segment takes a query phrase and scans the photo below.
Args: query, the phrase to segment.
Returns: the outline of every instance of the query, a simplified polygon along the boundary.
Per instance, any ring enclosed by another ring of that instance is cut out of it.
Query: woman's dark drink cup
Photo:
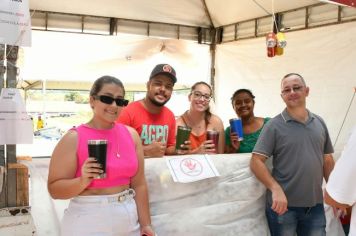
[[[107,144],[107,140],[88,140],[88,151],[89,157],[94,157],[99,164],[101,165],[103,171],[104,172],[100,174],[98,178],[103,179],[101,178],[106,178],[106,170]]]
[[[191,132],[191,128],[190,127],[182,126],[178,126],[176,138],[176,151],[178,151],[182,149],[181,146],[183,144],[188,140]]]
[[[207,133],[207,140],[212,140],[214,144],[215,148],[215,153],[219,152],[218,151],[219,136],[219,132],[217,131],[212,130],[208,130]]]

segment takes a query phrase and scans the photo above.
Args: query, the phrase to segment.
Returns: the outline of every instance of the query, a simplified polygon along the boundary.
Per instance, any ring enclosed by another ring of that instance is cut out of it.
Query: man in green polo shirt
[[[296,232],[298,236],[321,236],[325,235],[326,220],[324,211],[322,187],[323,177],[327,180],[334,166],[334,161],[332,155],[333,149],[327,128],[322,118],[309,111],[306,107],[306,98],[310,92],[301,74],[291,73],[283,77],[281,84],[281,96],[286,105],[286,109],[267,123],[261,133],[253,151],[250,165],[251,169],[256,176],[267,188],[266,214],[270,231],[272,236],[294,236]],[[265,161],[272,156],[273,168],[271,174],[266,166]]]

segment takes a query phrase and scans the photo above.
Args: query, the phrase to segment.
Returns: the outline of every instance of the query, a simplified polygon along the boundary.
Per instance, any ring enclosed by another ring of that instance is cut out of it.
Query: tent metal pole
[[[0,208],[4,208],[6,205],[5,183],[5,173],[2,173],[5,169],[5,145],[0,145],[0,172],[1,174],[0,179],[1,183],[2,183],[0,187]],[[5,79],[4,80],[6,70],[5,63],[6,45],[2,44],[0,44],[0,94],[3,87],[4,87],[4,83]]]
[[[17,174],[16,169],[9,169],[9,164],[17,163],[16,154],[16,145],[6,145],[6,167],[7,171],[5,173],[6,203],[6,207],[13,207],[17,206]],[[16,65],[18,56],[18,52],[19,48],[18,46],[7,45],[6,48],[6,79],[5,88],[16,88],[17,84],[17,77],[18,69]]]
[[[212,88],[213,96],[214,103],[215,101],[215,65],[216,45],[216,30],[214,29],[212,29],[212,42],[210,45],[210,52],[211,60],[210,67],[210,84]]]
[[[210,83],[212,87],[213,93],[214,95],[215,93],[215,58],[216,46],[214,45],[210,45],[211,59],[211,71],[210,73],[211,79]],[[215,96],[213,96],[213,99],[215,103]]]

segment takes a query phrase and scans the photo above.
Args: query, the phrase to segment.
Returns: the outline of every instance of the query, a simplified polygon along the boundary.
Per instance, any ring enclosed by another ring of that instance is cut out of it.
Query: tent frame
[[[126,33],[157,37],[164,37],[168,38],[192,40],[202,44],[211,44],[212,38],[211,32],[213,28],[199,27],[179,24],[175,24],[160,22],[136,20],[129,19],[98,16],[67,13],[35,10],[30,10],[32,17],[32,29],[37,30],[71,33],[102,35],[117,35],[120,33]]]
[[[266,11],[266,16],[238,22],[218,27],[213,26],[210,14],[203,0],[206,14],[211,23],[211,27],[201,27],[178,24],[173,24],[161,22],[147,21],[88,15],[56,12],[31,10],[32,20],[32,30],[38,30],[59,32],[104,35],[117,35],[124,33],[143,35],[150,37],[161,37],[194,41],[203,44],[218,44],[259,37],[264,37],[267,33],[271,31],[271,24],[272,14]],[[356,12],[355,8],[325,3],[319,3],[312,5],[281,12],[275,14],[280,31],[285,32],[289,32],[309,29],[354,21],[356,21]],[[324,15],[319,18],[318,15]]]
[[[309,29],[313,28],[322,27],[354,21],[356,21],[356,9],[351,7],[341,6],[325,3],[320,3],[308,6],[277,13],[275,15],[279,31],[285,32],[289,32]],[[260,37],[264,37],[269,32],[271,32],[272,13],[266,16],[222,26],[215,29],[222,34],[220,43],[227,43],[235,41]],[[322,17],[318,17],[318,14],[322,14]]]

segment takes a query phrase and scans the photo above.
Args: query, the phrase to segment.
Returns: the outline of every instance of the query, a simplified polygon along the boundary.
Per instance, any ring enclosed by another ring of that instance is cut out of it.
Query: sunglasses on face
[[[97,95],[92,97],[94,97],[94,99],[98,99],[103,103],[110,105],[115,101],[116,105],[120,107],[124,107],[127,106],[129,101],[125,99],[121,98],[113,98],[109,96],[103,95]]]

